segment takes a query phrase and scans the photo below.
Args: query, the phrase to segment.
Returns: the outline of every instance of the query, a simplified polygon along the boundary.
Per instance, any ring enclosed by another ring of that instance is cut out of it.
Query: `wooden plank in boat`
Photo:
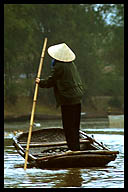
[[[36,159],[39,160],[46,160],[50,159],[55,158],[66,156],[75,155],[84,155],[89,154],[96,155],[94,154],[101,155],[110,155],[119,154],[119,151],[115,151],[103,150],[89,150],[85,151],[68,151],[62,154],[47,156]]]
[[[36,147],[34,148],[39,147],[44,147],[57,146],[67,145],[67,142],[65,141],[61,141],[63,142],[57,142],[43,143],[32,143],[30,144],[30,148],[33,148]],[[91,142],[88,140],[80,140],[80,144],[89,143]],[[24,143],[21,142],[19,143],[23,146],[21,147],[26,147],[26,143],[22,142]]]

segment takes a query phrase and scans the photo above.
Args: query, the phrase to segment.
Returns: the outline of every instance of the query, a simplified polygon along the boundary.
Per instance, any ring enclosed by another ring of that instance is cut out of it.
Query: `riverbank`
[[[4,122],[17,122],[30,121],[31,114],[20,115],[12,114],[14,115],[9,115],[4,117]],[[108,119],[108,114],[104,112],[105,113],[103,113],[88,112],[84,113],[81,113],[81,119],[91,120],[92,119],[102,119],[100,118]],[[61,118],[61,114],[57,113],[59,114],[46,114],[42,113],[44,114],[35,113],[35,118],[33,119],[41,121],[46,120],[60,120]],[[112,114],[115,115],[120,115],[120,113],[114,113],[116,114]]]
[[[22,98],[22,100],[20,99],[17,101],[15,105],[5,103],[4,106],[4,120],[5,122],[9,122],[18,121],[18,122],[23,121],[29,121],[30,119],[32,107],[32,102],[30,99],[26,98]],[[55,109],[57,108],[54,106],[50,106],[42,104],[39,100],[36,107],[35,116],[35,120],[57,120],[61,119],[61,113],[60,108]],[[120,110],[114,109],[114,108],[109,111],[105,110],[102,108],[94,109],[87,105],[85,109],[83,105],[82,104],[82,109],[81,118],[84,119],[104,118],[108,118],[108,115],[112,114],[113,115],[118,115],[122,114],[122,111]]]

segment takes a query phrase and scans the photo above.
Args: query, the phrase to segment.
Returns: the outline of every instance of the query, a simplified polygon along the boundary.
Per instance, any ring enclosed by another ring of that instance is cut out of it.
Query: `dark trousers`
[[[62,120],[64,130],[67,143],[68,146],[70,150],[75,151],[76,151],[80,150],[79,135],[80,122],[81,110],[81,104],[76,104],[74,105],[63,105],[61,106]]]

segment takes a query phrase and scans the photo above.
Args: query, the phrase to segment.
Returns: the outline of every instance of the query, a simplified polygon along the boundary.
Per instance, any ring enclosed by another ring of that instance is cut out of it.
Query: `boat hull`
[[[42,161],[40,160],[36,161],[35,166],[41,168],[74,168],[91,167],[103,167],[111,161],[114,161],[116,157],[116,155],[104,155],[96,154],[98,155],[92,154],[81,154],[83,155],[68,156],[64,157],[60,157],[50,160],[46,161]]]
[[[115,160],[119,152],[117,151],[112,151],[99,148],[89,139],[82,136],[80,138],[81,151],[67,151],[69,150],[66,142],[64,134],[63,129],[57,128],[52,128],[50,129],[43,129],[35,131],[32,132],[32,137],[30,145],[29,153],[28,158],[28,162],[31,166],[40,168],[44,169],[45,168],[58,168],[87,167],[100,167],[104,166],[110,162]],[[13,138],[14,144],[15,147],[18,153],[24,158],[25,158],[25,154],[27,139],[28,133],[23,133],[19,135],[18,135]]]

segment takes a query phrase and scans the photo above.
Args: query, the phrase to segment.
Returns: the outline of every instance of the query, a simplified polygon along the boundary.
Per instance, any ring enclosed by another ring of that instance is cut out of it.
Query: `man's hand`
[[[40,82],[40,79],[38,78],[36,78],[35,82],[38,83]]]

